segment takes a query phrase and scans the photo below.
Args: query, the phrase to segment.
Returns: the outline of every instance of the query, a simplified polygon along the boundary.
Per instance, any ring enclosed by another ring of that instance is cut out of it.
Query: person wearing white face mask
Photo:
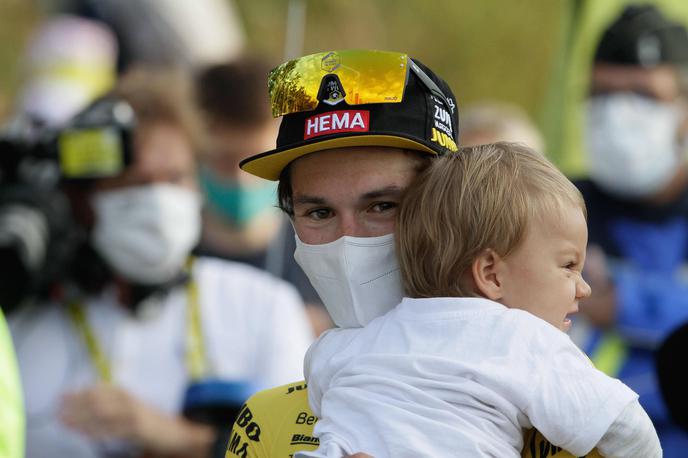
[[[279,181],[278,194],[281,208],[290,216],[297,236],[295,257],[319,294],[335,325],[342,327],[361,327],[395,307],[403,296],[393,237],[397,207],[407,187],[435,156],[458,150],[458,107],[450,87],[428,68],[404,54],[369,50],[342,50],[305,56],[283,64],[272,71],[268,81],[274,116],[282,116],[276,149],[244,159],[241,164],[243,170],[263,178]],[[312,434],[317,420],[308,403],[308,388],[305,382],[298,382],[258,393],[249,399],[238,416],[231,433],[227,453],[227,457],[259,457],[288,456],[298,451],[317,449],[319,439]],[[546,450],[558,458],[573,456],[552,446],[535,430],[525,434],[524,457],[535,457],[538,450]],[[251,433],[257,425],[262,433],[260,442],[252,440]],[[418,443],[418,451],[423,452],[423,443]]]
[[[16,347],[27,409],[27,457],[173,456],[204,457],[217,452],[216,441],[225,440],[212,425],[200,420],[198,408],[212,389],[220,403],[209,407],[226,408],[230,395],[237,409],[253,390],[300,378],[302,358],[313,336],[300,298],[294,287],[254,268],[230,262],[189,256],[199,239],[201,200],[197,185],[194,155],[196,121],[185,80],[172,74],[134,69],[125,74],[111,95],[129,102],[136,116],[131,163],[120,175],[64,185],[73,206],[74,219],[84,231],[83,243],[66,277],[55,289],[50,301],[17,311],[9,322]]]
[[[581,313],[591,326],[589,331],[575,338],[600,369],[621,380],[638,393],[640,402],[654,422],[666,458],[684,456],[688,437],[672,419],[662,399],[656,380],[653,352],[672,330],[688,319],[688,285],[684,273],[688,260],[688,173],[687,153],[688,113],[683,75],[688,64],[688,33],[685,27],[668,20],[660,10],[651,6],[629,6],[606,29],[598,45],[592,70],[591,93],[585,107],[588,178],[576,182],[587,202],[590,245],[585,275],[593,290],[590,298],[581,302]]]

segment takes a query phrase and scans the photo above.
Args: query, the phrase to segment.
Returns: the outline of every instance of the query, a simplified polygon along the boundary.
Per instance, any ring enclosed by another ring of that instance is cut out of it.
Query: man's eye
[[[394,202],[380,202],[374,204],[370,207],[373,212],[381,213],[393,210],[398,206],[398,204]]]
[[[306,213],[306,215],[312,219],[317,220],[321,220],[326,219],[330,217],[332,213],[329,209],[320,208],[318,209],[311,210]]]

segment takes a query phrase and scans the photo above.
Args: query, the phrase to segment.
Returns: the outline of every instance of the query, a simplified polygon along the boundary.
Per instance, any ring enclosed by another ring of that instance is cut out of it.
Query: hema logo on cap
[[[323,113],[307,118],[304,125],[304,140],[323,135],[346,132],[365,132],[369,131],[369,111],[365,110],[346,110]]]

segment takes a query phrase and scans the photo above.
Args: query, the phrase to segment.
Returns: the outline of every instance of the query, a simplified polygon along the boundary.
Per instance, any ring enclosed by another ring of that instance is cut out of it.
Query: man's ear
[[[502,259],[493,249],[485,249],[476,257],[471,266],[471,272],[474,284],[479,294],[484,297],[496,301],[501,299],[503,295],[499,272],[501,267]]]

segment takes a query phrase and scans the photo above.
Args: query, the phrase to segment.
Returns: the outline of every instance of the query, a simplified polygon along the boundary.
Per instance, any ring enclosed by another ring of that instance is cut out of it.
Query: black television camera
[[[135,116],[130,106],[120,99],[102,98],[90,105],[60,129],[46,128],[29,119],[20,118],[11,121],[0,135],[0,306],[5,314],[22,304],[40,297],[53,283],[64,275],[81,237],[80,232],[72,219],[69,201],[61,190],[62,183],[69,181],[86,181],[118,174],[130,164],[132,155],[132,139]]]

